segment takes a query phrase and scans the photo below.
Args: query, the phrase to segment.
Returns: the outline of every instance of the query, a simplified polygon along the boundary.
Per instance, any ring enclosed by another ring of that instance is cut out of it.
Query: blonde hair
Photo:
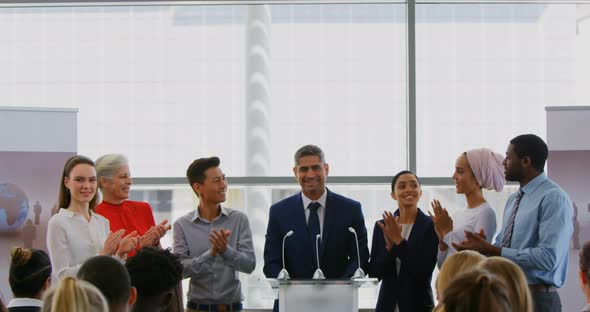
[[[480,263],[480,267],[495,275],[503,281],[508,287],[510,297],[514,310],[514,311],[531,312],[533,311],[533,304],[526,277],[522,270],[514,263],[508,259],[500,257],[491,257]]]
[[[448,286],[444,291],[442,301],[445,311],[454,312],[470,312],[474,311],[483,312],[512,311],[520,311],[517,309],[513,309],[506,285],[500,278],[482,269],[475,269],[470,271],[459,274]]]
[[[105,298],[102,294],[96,287],[89,283],[72,277],[66,277],[60,281],[59,285],[55,288],[50,289],[45,295],[43,299],[44,302],[42,312],[75,312],[79,311],[94,312],[109,312],[108,304]]]
[[[476,268],[478,264],[486,259],[484,256],[477,252],[469,250],[465,250],[456,253],[448,257],[444,262],[441,268],[436,281],[436,290],[438,298],[442,300],[442,295],[451,282],[461,273],[469,271]]]

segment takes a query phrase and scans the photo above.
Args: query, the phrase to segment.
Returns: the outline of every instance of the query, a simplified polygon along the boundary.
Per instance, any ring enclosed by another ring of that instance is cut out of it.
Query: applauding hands
[[[224,253],[227,247],[229,237],[231,233],[229,230],[223,229],[218,229],[220,230],[213,229],[209,236],[209,240],[211,244],[211,250],[210,252],[212,256],[216,256],[216,255]]]
[[[399,217],[394,217],[391,212],[385,211],[382,216],[383,216],[383,221],[380,221],[376,224],[382,229],[384,237],[386,243],[386,247],[387,251],[390,251],[393,245],[399,245],[403,241],[402,230],[402,226],[399,222]]]
[[[449,247],[443,241],[444,238],[448,233],[453,231],[453,221],[450,217],[448,211],[444,208],[442,206],[438,200],[434,199],[431,203],[431,205],[433,212],[434,213],[428,212],[435,226],[435,230],[439,240],[439,249],[443,251]]]
[[[110,233],[105,242],[102,250],[99,255],[116,255],[121,258],[125,258],[127,253],[131,251],[136,248],[139,243],[139,236],[137,235],[137,231],[133,231],[128,234],[124,237],[125,229],[121,229]]]
[[[165,235],[167,231],[171,229],[171,226],[166,218],[164,221],[159,224],[155,226],[150,227],[140,239],[139,243],[140,247],[151,246],[156,246],[159,244],[159,240]]]

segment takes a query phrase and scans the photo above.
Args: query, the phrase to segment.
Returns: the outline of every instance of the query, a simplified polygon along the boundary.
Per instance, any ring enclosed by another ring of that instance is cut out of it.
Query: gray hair
[[[102,188],[100,181],[101,177],[105,177],[106,179],[110,180],[118,169],[126,165],[128,165],[128,161],[127,157],[121,154],[107,154],[98,158],[95,163],[98,183],[99,188]]]
[[[304,157],[305,156],[319,156],[321,162],[324,163],[325,159],[323,151],[318,146],[312,145],[305,145],[297,150],[294,156],[294,160],[295,166],[297,166],[300,158]]]

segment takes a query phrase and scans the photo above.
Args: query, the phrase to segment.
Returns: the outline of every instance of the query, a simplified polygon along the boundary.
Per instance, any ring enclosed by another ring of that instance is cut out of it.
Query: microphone
[[[294,234],[294,230],[291,230],[287,232],[283,238],[282,245],[282,264],[283,268],[282,269],[279,273],[276,279],[279,280],[286,280],[290,279],[290,275],[289,274],[285,268],[285,242],[288,237]]]
[[[360,253],[358,239],[357,233],[353,227],[349,227],[348,230],[354,234],[355,238],[357,255],[358,265],[358,267],[351,279],[359,279],[367,277],[361,267],[360,257]]]
[[[319,247],[321,236],[322,235],[318,234],[316,236],[316,252],[317,268],[313,276],[313,279],[316,280],[321,280],[325,279],[325,278],[324,274],[320,268],[319,253]]]

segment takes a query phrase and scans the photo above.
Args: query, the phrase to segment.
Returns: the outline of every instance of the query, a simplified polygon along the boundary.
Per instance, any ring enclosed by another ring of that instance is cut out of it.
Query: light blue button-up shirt
[[[561,187],[549,179],[543,172],[522,188],[524,193],[515,217],[513,233],[510,247],[503,247],[500,255],[514,261],[524,272],[529,284],[545,284],[561,287],[564,283],[567,274],[569,241],[573,231],[573,206],[568,196]],[[515,192],[509,197],[504,210],[502,229],[496,238],[495,245],[500,247],[517,196]]]

